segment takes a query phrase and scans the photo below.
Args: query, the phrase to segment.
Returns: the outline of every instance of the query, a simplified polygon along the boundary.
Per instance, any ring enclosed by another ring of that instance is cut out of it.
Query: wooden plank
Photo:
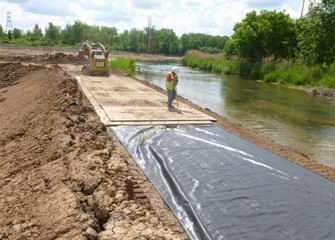
[[[110,122],[105,125],[108,126],[113,126],[128,125],[132,126],[139,125],[183,125],[187,124],[194,125],[210,125],[214,123],[211,121],[182,121],[184,122],[178,121],[150,121],[132,122],[127,122],[121,121],[123,122],[119,122],[115,121],[117,122]]]
[[[105,125],[120,125],[125,124],[129,125],[158,124],[202,124],[200,122],[207,124],[216,120],[215,119],[183,103],[179,102],[178,108],[168,109],[166,105],[167,96],[129,77],[119,77],[113,75],[109,77],[95,77],[82,75],[77,77],[78,82],[84,92],[90,101]]]
[[[81,92],[84,93],[92,105],[99,117],[102,123],[107,126],[107,125],[110,121],[109,117],[108,116],[103,109],[99,103],[87,87],[84,81],[78,76],[76,78],[78,83],[78,87]]]

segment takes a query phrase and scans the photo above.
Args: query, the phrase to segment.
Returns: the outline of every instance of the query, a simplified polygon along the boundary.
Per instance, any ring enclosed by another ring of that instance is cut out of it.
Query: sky
[[[121,33],[125,30],[130,30],[134,28],[142,30],[148,26],[149,18],[151,18],[151,26],[158,30],[163,28],[172,29],[179,37],[183,34],[194,33],[201,33],[213,35],[222,35],[232,36],[235,23],[240,22],[245,18],[246,13],[252,11],[269,10],[284,11],[294,19],[300,17],[303,0],[71,0],[0,0],[0,23],[5,31],[7,23],[7,12],[11,12],[11,17],[12,27],[26,31],[34,28],[35,24],[39,25],[43,31],[49,22],[64,29],[67,23],[72,25],[77,20],[90,25],[114,27]],[[305,6],[304,13],[307,12],[309,1],[307,0]]]

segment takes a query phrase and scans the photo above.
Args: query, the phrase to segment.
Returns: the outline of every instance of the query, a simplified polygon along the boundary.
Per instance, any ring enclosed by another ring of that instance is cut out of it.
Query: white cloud
[[[115,27],[121,32],[132,28],[143,29],[148,26],[148,17],[151,16],[152,24],[156,29],[167,28],[173,29],[179,37],[184,33],[202,33],[214,35],[231,35],[235,24],[245,18],[246,13],[253,10],[259,11],[263,9],[281,11],[285,10],[291,17],[296,18],[300,17],[302,2],[301,0],[280,0],[276,1],[262,0],[158,0],[125,0],[121,1],[99,0],[74,0],[70,1],[64,0],[2,0],[0,3],[0,23],[5,29],[6,23],[6,11],[12,12],[12,19],[13,27],[25,30],[32,30],[36,22],[43,30],[50,21],[63,28],[68,24],[73,24],[76,19],[91,25],[97,25]],[[306,1],[306,8],[308,8],[308,1]]]
[[[101,6],[106,6],[107,5],[107,1],[103,0],[90,0],[91,4]]]

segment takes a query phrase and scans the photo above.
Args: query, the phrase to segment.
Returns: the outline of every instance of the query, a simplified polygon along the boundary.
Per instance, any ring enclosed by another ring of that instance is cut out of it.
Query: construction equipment
[[[110,76],[110,70],[108,64],[108,53],[103,45],[100,43],[94,44],[96,43],[91,43],[88,41],[84,41],[81,45],[79,53],[79,56],[88,56],[88,64],[85,65],[82,70],[84,74],[90,75],[101,74]]]

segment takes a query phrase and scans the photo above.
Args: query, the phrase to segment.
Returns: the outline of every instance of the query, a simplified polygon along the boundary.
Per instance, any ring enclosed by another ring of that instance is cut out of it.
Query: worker
[[[167,91],[168,100],[167,105],[169,109],[172,108],[173,108],[172,103],[175,98],[176,98],[177,92],[178,77],[179,69],[178,67],[173,67],[171,72],[170,72],[166,75],[166,79],[165,83]]]

